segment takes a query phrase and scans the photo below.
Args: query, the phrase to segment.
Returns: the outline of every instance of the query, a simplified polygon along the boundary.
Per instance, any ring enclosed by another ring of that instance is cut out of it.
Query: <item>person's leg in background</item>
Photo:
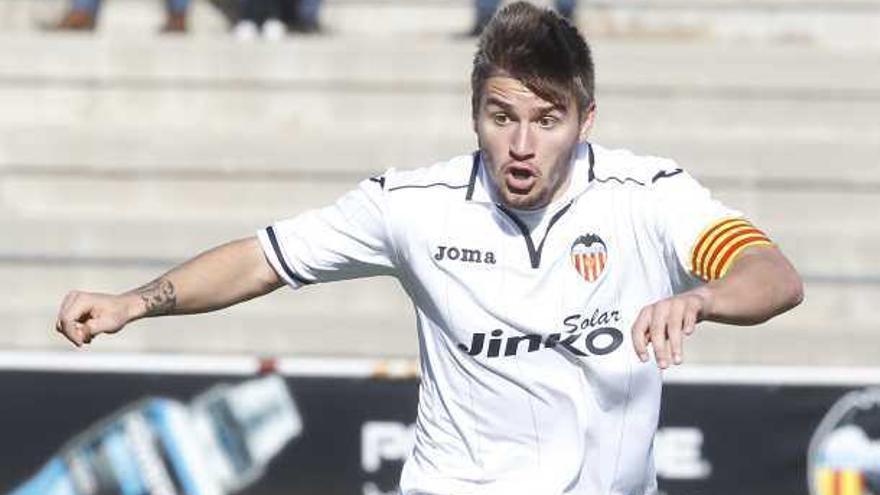
[[[289,30],[293,32],[296,28],[296,25],[298,21],[298,10],[299,6],[297,0],[280,0],[280,18],[286,25]]]
[[[576,21],[574,17],[576,6],[576,0],[556,0],[556,8],[560,15],[573,22]]]
[[[322,28],[319,21],[319,17],[322,0],[298,0],[296,10],[296,20],[293,24],[293,29],[296,33],[315,34],[322,32]]]
[[[46,28],[64,30],[74,30],[89,31],[95,28],[100,7],[100,0],[73,0],[69,9],[59,21],[45,26]]]
[[[264,39],[272,41],[280,41],[285,37],[287,28],[282,20],[282,9],[281,0],[265,0],[266,17],[261,27],[262,35]]]
[[[239,19],[233,30],[234,37],[241,41],[248,41],[254,39],[262,32],[265,39],[276,40],[283,39],[286,29],[281,20],[282,9],[278,0],[242,0]]]
[[[476,19],[473,27],[467,34],[470,36],[478,36],[491,18],[500,4],[500,0],[475,0],[476,10]]]
[[[502,0],[475,0],[476,12],[476,19],[473,28],[465,34],[468,36],[479,36],[483,29],[494,14]],[[576,7],[576,0],[556,0],[556,10],[564,17],[574,22],[574,15]],[[320,1],[318,0],[299,0],[302,1]]]
[[[184,33],[187,29],[187,12],[190,4],[190,0],[166,0],[166,21],[161,30],[163,33]]]
[[[96,15],[100,6],[99,0],[73,0],[71,4],[71,11],[75,11],[86,12]]]

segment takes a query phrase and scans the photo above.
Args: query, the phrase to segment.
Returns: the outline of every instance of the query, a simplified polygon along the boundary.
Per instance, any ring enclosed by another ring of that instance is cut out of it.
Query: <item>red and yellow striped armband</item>
[[[724,276],[738,255],[745,249],[752,246],[772,246],[770,239],[760,230],[756,228],[747,220],[740,218],[726,218],[714,223],[702,232],[694,246],[691,258],[691,271],[697,276],[706,281],[718,279]]]

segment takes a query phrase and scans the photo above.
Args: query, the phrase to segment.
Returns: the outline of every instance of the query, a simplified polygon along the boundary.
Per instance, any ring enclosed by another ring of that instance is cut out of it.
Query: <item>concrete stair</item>
[[[828,44],[847,47],[880,46],[876,33],[880,24],[880,0],[591,0],[582,2],[577,12],[577,22],[593,36],[632,38],[696,39]],[[321,13],[322,21],[332,32],[372,37],[407,35],[434,37],[460,33],[470,26],[474,13],[470,0],[326,0]],[[152,36],[162,21],[161,2],[149,0],[116,0],[105,3],[98,30],[101,35]],[[57,18],[64,7],[64,0],[5,0],[0,7],[0,31],[31,31],[41,22]],[[214,36],[228,31],[228,24],[219,11],[204,1],[195,0],[190,21],[193,36]]]
[[[281,43],[236,44],[226,36],[224,20],[206,4],[195,2],[192,37],[159,37],[152,34],[162,15],[155,1],[110,0],[97,35],[42,34],[32,22],[61,8],[57,1],[5,0],[0,6],[0,280],[7,289],[0,307],[6,326],[0,337],[0,348],[64,348],[51,328],[60,298],[71,287],[119,292],[140,284],[194,253],[229,239],[246,236],[275,219],[329,203],[360,180],[388,167],[409,168],[472,150],[475,141],[469,127],[468,70],[474,42],[449,37],[469,24],[469,1],[330,0],[324,18],[334,35],[314,38],[293,37]],[[706,325],[687,347],[690,362],[709,363],[875,365],[880,341],[872,311],[880,291],[880,234],[876,221],[880,200],[880,53],[873,28],[880,1],[811,2],[800,0],[725,2],[720,0],[585,2],[580,23],[594,33],[600,115],[595,141],[677,159],[725,202],[745,211],[781,245],[808,280],[807,302],[795,312],[753,329]],[[286,289],[219,314],[141,321],[120,337],[101,339],[95,350],[340,355],[414,356],[417,348],[410,304],[392,280],[378,279],[309,288],[294,295]],[[848,34],[830,35],[845,24]]]
[[[160,43],[74,37],[66,40],[9,35],[7,44],[12,55],[0,57],[0,109],[0,161],[11,174],[41,170],[157,173],[161,170],[246,171],[334,170],[358,177],[392,166],[412,167],[472,148],[474,139],[467,125],[469,110],[466,77],[472,43],[414,39],[405,45],[376,39],[360,42],[358,51],[349,50],[349,39],[295,41],[282,45],[244,46],[225,40],[164,40]],[[873,51],[845,52],[804,47],[706,45],[603,40],[596,44],[600,113],[596,141],[674,157],[699,177],[733,180],[827,180],[842,187],[876,185],[880,168],[874,159],[880,147],[880,56]],[[394,135],[398,144],[387,147],[388,135]]]

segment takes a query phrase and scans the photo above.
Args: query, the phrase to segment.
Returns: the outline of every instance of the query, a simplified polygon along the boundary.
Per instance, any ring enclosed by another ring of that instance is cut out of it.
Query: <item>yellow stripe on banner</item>
[[[740,218],[730,217],[719,220],[713,223],[703,230],[697,238],[691,253],[691,267],[693,272],[699,275],[701,262],[704,258],[705,254],[715,235],[729,226],[739,224],[746,221]]]
[[[746,221],[738,222],[734,225],[725,227],[718,232],[714,234],[712,239],[707,246],[698,262],[699,273],[705,277],[711,276],[711,263],[718,259],[717,252],[725,246],[730,239],[735,237],[744,231],[750,230],[754,228],[751,224]]]
[[[840,485],[842,489],[840,495],[863,495],[863,481],[862,472],[855,470],[845,470],[840,472],[841,481]]]
[[[818,495],[838,495],[834,493],[835,483],[835,474],[833,470],[828,468],[820,468],[815,470],[815,481],[818,491]]]
[[[770,247],[774,246],[774,243],[765,237],[761,240],[755,240],[745,244],[734,250],[727,258],[725,262],[718,270],[715,279],[719,279],[724,277],[729,269],[733,264],[743,250],[749,247],[756,246],[766,246]]]

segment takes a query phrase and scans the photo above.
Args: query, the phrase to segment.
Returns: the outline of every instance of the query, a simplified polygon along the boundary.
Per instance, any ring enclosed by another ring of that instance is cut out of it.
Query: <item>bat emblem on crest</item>
[[[591,233],[579,236],[573,244],[571,250],[571,260],[575,269],[586,282],[595,282],[601,275],[604,271],[608,261],[608,257],[607,248],[605,242],[597,235]]]

